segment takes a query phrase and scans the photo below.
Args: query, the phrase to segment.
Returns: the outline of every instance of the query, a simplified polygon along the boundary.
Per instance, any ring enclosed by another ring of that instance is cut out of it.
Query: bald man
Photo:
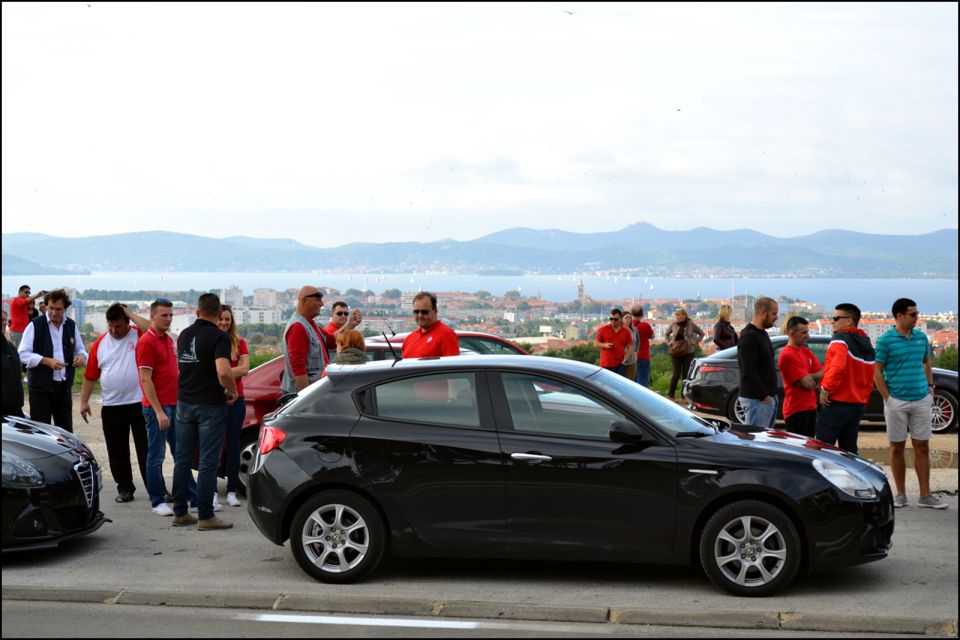
[[[297,309],[286,326],[283,340],[284,370],[281,386],[283,393],[296,393],[320,379],[329,361],[327,351],[336,347],[334,338],[315,323],[315,318],[319,315],[323,305],[323,292],[316,287],[307,285],[299,289]],[[341,329],[353,329],[359,322],[352,317]]]

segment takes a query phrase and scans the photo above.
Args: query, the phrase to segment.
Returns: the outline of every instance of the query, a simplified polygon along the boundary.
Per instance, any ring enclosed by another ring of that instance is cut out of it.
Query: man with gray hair
[[[770,429],[774,427],[777,415],[778,398],[777,387],[777,377],[772,343],[766,330],[775,325],[778,315],[778,302],[768,297],[760,297],[755,300],[753,320],[742,330],[738,347],[738,357],[740,376],[740,401],[745,411],[745,423]]]

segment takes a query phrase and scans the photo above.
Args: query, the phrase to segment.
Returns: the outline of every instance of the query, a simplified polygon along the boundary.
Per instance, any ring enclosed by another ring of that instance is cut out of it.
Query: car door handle
[[[512,453],[511,456],[512,460],[527,461],[536,464],[545,461],[552,461],[551,457],[546,455],[526,453]]]

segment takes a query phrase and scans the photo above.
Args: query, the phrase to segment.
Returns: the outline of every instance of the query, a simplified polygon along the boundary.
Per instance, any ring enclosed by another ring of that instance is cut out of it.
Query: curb
[[[888,617],[780,612],[722,611],[700,612],[685,610],[584,607],[567,607],[471,601],[438,601],[426,599],[406,599],[248,592],[212,593],[194,593],[175,591],[119,590],[14,586],[2,585],[2,599],[82,603],[249,609],[427,617],[449,617],[577,623],[598,623],[715,628],[928,635],[957,637],[957,620],[913,617]]]

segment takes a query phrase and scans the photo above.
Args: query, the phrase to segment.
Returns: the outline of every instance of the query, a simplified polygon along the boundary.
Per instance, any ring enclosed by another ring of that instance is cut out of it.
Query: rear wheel
[[[245,498],[247,494],[247,486],[250,467],[252,466],[256,447],[258,443],[259,429],[248,428],[250,429],[244,429],[241,433],[240,466],[239,479],[237,490],[238,495]]]
[[[932,429],[934,433],[946,433],[953,429],[957,426],[957,398],[951,393],[945,390],[935,389],[933,398],[932,415]]]
[[[375,570],[384,555],[386,544],[386,528],[378,510],[366,499],[352,492],[341,490],[329,490],[308,499],[298,510],[292,521],[290,533],[291,550],[297,562],[306,573],[323,582],[341,584],[359,581]]]
[[[707,522],[700,539],[700,557],[705,573],[716,586],[734,595],[759,597],[772,595],[782,590],[792,581],[800,565],[801,547],[796,527],[781,510],[767,503],[753,500],[745,500],[732,503],[720,509]]]
[[[739,391],[729,399],[727,410],[727,417],[732,423],[741,424],[745,424],[745,411],[740,401]]]

